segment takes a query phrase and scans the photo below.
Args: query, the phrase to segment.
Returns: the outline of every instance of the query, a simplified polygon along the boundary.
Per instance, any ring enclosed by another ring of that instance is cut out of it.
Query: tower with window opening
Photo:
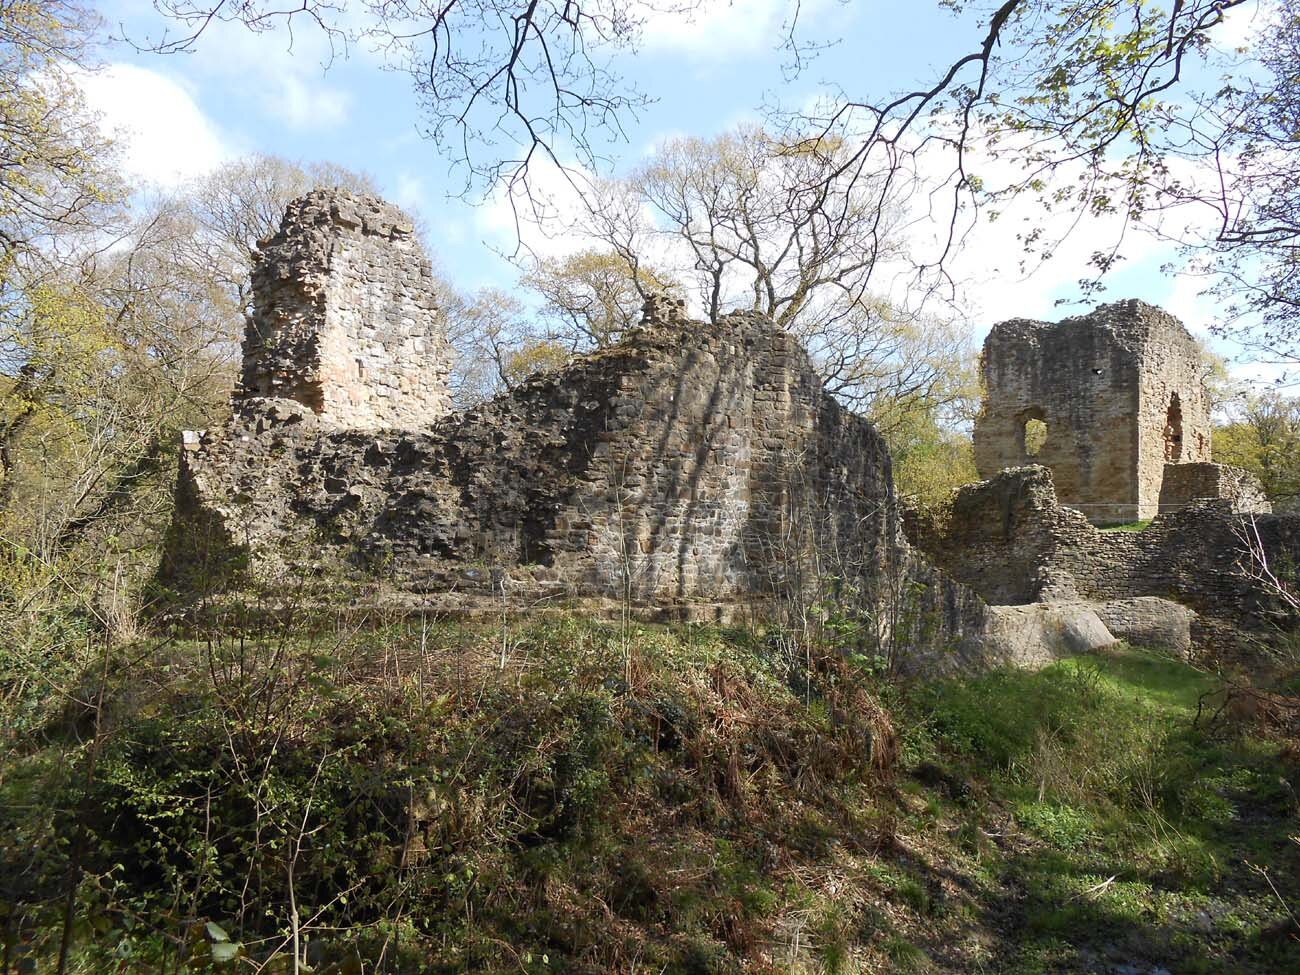
[[[1039,463],[1051,469],[1059,501],[1082,511],[1094,524],[1111,524],[1149,518],[1157,514],[1165,465],[1210,461],[1210,423],[1202,349],[1177,319],[1157,308],[1133,299],[1099,307],[1089,314],[1054,323],[1017,319],[995,325],[984,342],[982,360],[985,400],[974,429],[975,460],[982,478],[1006,468]]]

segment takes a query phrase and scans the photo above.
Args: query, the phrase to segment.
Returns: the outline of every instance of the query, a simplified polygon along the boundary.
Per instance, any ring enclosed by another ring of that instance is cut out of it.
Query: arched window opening
[[[1022,415],[1020,435],[1022,451],[1026,457],[1035,457],[1039,455],[1046,441],[1048,434],[1048,428],[1041,410],[1033,409],[1027,411]]]
[[[1179,396],[1176,392],[1172,394],[1167,413],[1164,431],[1164,441],[1165,447],[1164,456],[1166,461],[1173,462],[1179,462],[1182,456],[1183,436],[1181,405]]]

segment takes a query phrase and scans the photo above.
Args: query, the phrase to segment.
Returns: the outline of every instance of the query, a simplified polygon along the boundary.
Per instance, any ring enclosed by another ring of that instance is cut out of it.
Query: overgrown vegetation
[[[978,860],[977,874],[1011,894],[1002,923],[1015,933],[1016,944],[997,971],[1106,971],[1126,964],[1139,971],[1239,972],[1300,970],[1295,909],[1300,852],[1296,831],[1295,743],[1281,745],[1253,727],[1230,726],[1216,709],[1223,701],[1215,679],[1158,655],[1125,649],[1109,656],[1065,661],[1039,673],[1007,672],[929,687],[915,701],[929,735],[920,735],[918,752],[937,754],[933,770],[957,820],[960,841]]]
[[[71,619],[42,670],[31,657],[5,659],[0,838],[5,965],[16,971],[65,971],[602,972],[1091,971],[1094,958],[1217,972],[1293,971],[1296,876],[1294,752],[1196,713],[1211,678],[1139,651],[1057,665],[1040,673],[1004,673],[913,688],[886,681],[873,661],[831,653],[787,660],[776,636],[693,626],[633,628],[559,618],[480,625],[352,620],[326,628],[105,645]]]
[[[1213,452],[1215,461],[1241,467],[1258,476],[1275,511],[1295,511],[1300,500],[1300,400],[1272,391],[1239,397],[1228,411],[1227,421],[1218,425],[1213,433]]]

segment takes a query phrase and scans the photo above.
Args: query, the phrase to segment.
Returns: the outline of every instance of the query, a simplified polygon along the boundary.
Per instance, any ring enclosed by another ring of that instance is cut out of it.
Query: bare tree
[[[472,407],[502,392],[508,392],[531,375],[560,367],[568,360],[570,352],[551,338],[525,315],[523,306],[512,296],[491,287],[467,296],[445,283],[439,290],[442,316],[448,339],[455,353],[450,381],[454,401],[461,408]]]
[[[947,402],[957,394],[955,377],[972,357],[965,330],[948,320],[910,312],[876,293],[907,260],[901,200],[882,203],[874,183],[835,175],[847,149],[837,140],[790,146],[758,127],[746,126],[714,139],[671,139],[627,179],[600,183],[588,197],[587,232],[625,266],[624,275],[643,274],[652,263],[694,292],[708,319],[737,307],[760,311],[805,342],[829,387],[840,398],[864,409],[875,403]]]
[[[648,16],[685,14],[701,0],[298,0],[289,6],[270,0],[155,0],[155,6],[173,28],[138,43],[157,52],[191,51],[214,22],[238,22],[258,33],[305,24],[325,34],[335,54],[354,44],[369,45],[410,76],[425,118],[424,133],[464,170],[467,188],[503,185],[526,192],[528,169],[538,161],[596,169],[600,158],[599,144],[606,136],[621,137],[623,121],[643,108],[650,99],[620,78],[610,64],[615,54],[633,49]]]
[[[196,267],[206,268],[216,281],[231,294],[240,308],[247,311],[250,300],[249,279],[253,257],[259,242],[276,232],[289,201],[319,187],[336,187],[359,193],[377,193],[377,188],[370,176],[327,162],[296,162],[272,155],[258,153],[228,162],[192,182],[170,198],[159,202],[158,209],[171,211],[176,219],[190,220],[194,231],[188,248],[177,256]]]
[[[970,48],[921,85],[892,93],[838,92],[817,109],[773,110],[773,126],[794,159],[817,159],[837,147],[823,180],[833,196],[847,186],[876,201],[859,212],[886,215],[897,200],[912,199],[915,218],[939,227],[936,246],[912,257],[915,286],[953,287],[946,272],[950,259],[981,211],[997,212],[1008,198],[1032,193],[1044,211],[1062,211],[1078,221],[1100,214],[1117,215],[1122,230],[1092,255],[1083,293],[1100,290],[1104,274],[1122,260],[1124,239],[1132,227],[1171,233],[1156,217],[1170,206],[1208,208],[1216,230],[1183,237],[1196,268],[1210,275],[1230,304],[1223,329],[1290,363],[1298,343],[1293,252],[1296,233],[1293,66],[1300,20],[1282,5],[1260,33],[1269,38],[1244,57],[1215,46],[1228,14],[1247,0],[1179,0],[1167,9],[1115,0],[984,0],[972,4],[939,3],[979,23]],[[528,190],[528,170],[535,161],[600,169],[596,134],[618,136],[647,98],[619,81],[613,59],[634,46],[647,16],[692,10],[700,0],[307,0],[285,7],[268,0],[156,0],[156,6],[180,31],[153,39],[155,51],[189,50],[213,21],[238,21],[256,31],[309,22],[336,43],[369,42],[410,73],[424,110],[427,134],[464,169],[468,186],[504,186],[512,203],[525,201],[539,217],[547,211]],[[782,42],[797,73],[819,41],[798,29],[800,4],[791,0]],[[751,256],[746,247],[728,254],[710,245],[700,253],[701,270],[721,279],[726,265]],[[1022,236],[1028,254],[1047,256],[1058,241],[1041,221]],[[985,177],[988,160],[1010,162],[1013,175],[997,184]],[[1187,179],[1178,162],[1204,167],[1209,179]],[[664,203],[676,195],[671,185],[660,186]],[[920,173],[926,173],[926,193],[917,193]],[[798,305],[797,293],[777,296]]]
[[[744,126],[714,139],[680,138],[667,141],[629,180],[635,197],[651,208],[656,224],[649,232],[685,246],[706,313],[716,319],[726,306],[740,303],[769,315],[777,324],[789,327],[799,320],[806,330],[830,327],[866,294],[876,268],[899,255],[897,233],[899,207],[869,194],[865,185],[840,181],[835,175],[843,150],[838,140],[806,141],[796,147],[776,139],[759,127]]]

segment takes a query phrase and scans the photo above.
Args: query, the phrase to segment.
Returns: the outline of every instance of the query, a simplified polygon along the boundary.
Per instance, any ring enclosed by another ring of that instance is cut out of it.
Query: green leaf
[[[230,942],[229,936],[224,929],[214,922],[208,921],[205,926],[207,932],[210,938],[215,942],[219,943]]]
[[[242,945],[239,943],[224,941],[212,945],[211,950],[212,958],[214,962],[222,963],[234,960],[240,952]]]

